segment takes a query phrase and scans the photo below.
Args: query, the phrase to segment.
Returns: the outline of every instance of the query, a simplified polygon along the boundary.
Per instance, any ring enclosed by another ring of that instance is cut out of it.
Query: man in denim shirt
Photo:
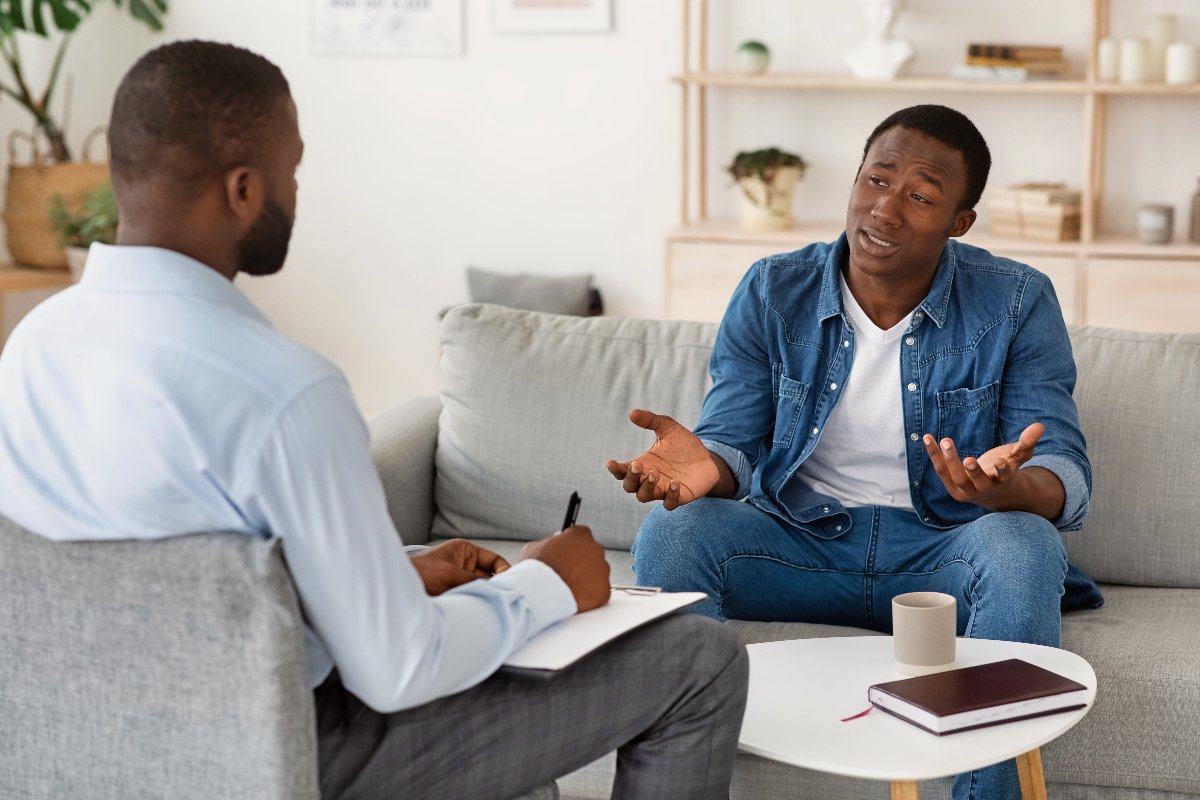
[[[1024,265],[954,240],[971,229],[990,166],[989,149],[975,126],[957,110],[929,105],[903,109],[882,122],[869,137],[849,201],[845,232],[837,241],[763,259],[752,266],[735,291],[717,336],[710,366],[713,383],[694,434],[668,417],[636,409],[630,420],[657,435],[651,450],[628,462],[608,461],[609,471],[642,502],[663,501],[645,520],[633,549],[638,581],[672,590],[705,590],[712,599],[697,610],[714,617],[849,625],[891,632],[891,597],[909,591],[941,591],[957,597],[959,635],[1058,646],[1061,602],[1068,565],[1059,531],[1077,530],[1087,512],[1092,476],[1072,394],[1077,373],[1060,307],[1048,278]],[[1015,765],[1009,762],[959,777],[953,792],[957,799],[1019,797]]]

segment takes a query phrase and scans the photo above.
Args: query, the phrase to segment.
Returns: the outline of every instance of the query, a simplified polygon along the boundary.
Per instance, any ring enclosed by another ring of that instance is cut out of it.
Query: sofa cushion
[[[62,543],[35,536],[0,518],[0,719],[6,720],[0,750],[0,795],[25,799],[167,797],[184,800],[220,797],[313,800],[318,796],[315,721],[298,606],[278,543],[239,534],[205,534],[164,540]]]
[[[436,454],[434,535],[530,540],[559,529],[570,493],[578,490],[583,500],[578,522],[589,525],[605,547],[628,549],[649,508],[626,494],[603,466],[607,458],[629,459],[645,451],[654,436],[631,425],[626,416],[636,406],[677,417],[684,425],[694,425],[709,384],[707,364],[716,326],[702,323],[648,321],[609,317],[583,318],[542,314],[486,305],[469,305],[450,310],[442,324],[441,414]]]
[[[1046,776],[1052,781],[1200,794],[1200,759],[1196,759],[1196,744],[1200,738],[1200,672],[1196,667],[1196,655],[1200,650],[1200,591],[1103,585],[1106,603],[1101,609],[1077,612],[1063,616],[1062,646],[1088,659],[1097,674],[1098,690],[1094,707],[1076,728],[1044,749]]]
[[[589,311],[592,274],[564,275],[540,275],[525,273],[501,273],[468,266],[466,271],[469,294],[472,303],[487,303],[522,309],[558,314],[585,316]]]
[[[1200,515],[1200,494],[1195,487],[1195,467],[1200,464],[1200,432],[1195,413],[1200,404],[1200,335],[1155,334],[1086,327],[1072,329],[1071,336],[1080,378],[1075,392],[1093,471],[1093,491],[1090,511],[1081,534],[1066,536],[1070,557],[1100,582],[1152,586],[1200,588],[1200,538],[1195,531]]]

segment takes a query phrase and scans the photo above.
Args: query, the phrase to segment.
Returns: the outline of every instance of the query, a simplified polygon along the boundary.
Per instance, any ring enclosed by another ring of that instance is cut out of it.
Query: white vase
[[[801,169],[793,166],[775,169],[770,184],[754,176],[737,179],[736,190],[741,198],[740,225],[746,231],[760,231],[781,230],[789,228],[794,224],[792,209],[795,187],[802,174]]]
[[[78,282],[81,278],[88,255],[89,249],[85,247],[68,246],[66,249],[66,256],[69,269],[74,282]]]

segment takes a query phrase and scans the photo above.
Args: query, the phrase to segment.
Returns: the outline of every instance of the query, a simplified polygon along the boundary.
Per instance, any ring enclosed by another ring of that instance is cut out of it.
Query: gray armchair
[[[236,534],[208,533],[150,542],[57,543],[35,536],[0,518],[0,715],[5,731],[0,737],[0,786],[5,796],[43,800],[73,797],[97,800],[247,798],[258,800],[315,800],[318,796],[315,720],[297,600],[277,542]]]

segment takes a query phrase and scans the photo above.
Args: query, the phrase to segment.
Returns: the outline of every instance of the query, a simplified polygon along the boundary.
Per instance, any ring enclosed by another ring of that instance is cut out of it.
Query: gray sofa
[[[647,510],[624,494],[603,468],[604,459],[639,454],[650,440],[625,420],[630,407],[650,408],[693,424],[708,384],[707,365],[714,324],[554,316],[474,304],[453,309],[443,321],[441,397],[410,400],[371,420],[375,456],[398,529],[407,544],[465,535],[513,558],[524,541],[556,530],[572,489],[584,497],[579,521],[589,525],[608,550],[614,581],[632,581],[628,549]],[[1050,796],[1060,798],[1125,798],[1169,800],[1200,795],[1200,601],[1200,493],[1195,487],[1200,460],[1200,336],[1149,334],[1081,327],[1071,332],[1080,375],[1076,393],[1094,470],[1094,499],[1084,532],[1066,536],[1071,557],[1101,583],[1107,602],[1101,609],[1068,614],[1063,623],[1064,646],[1090,660],[1100,681],[1097,702],[1085,721],[1043,751]],[[740,754],[733,789],[735,798],[885,798],[888,786],[809,772]],[[732,622],[747,643],[818,636],[863,635],[863,630],[804,624]],[[564,797],[607,798],[612,768],[611,756],[559,781]],[[923,798],[948,797],[948,779],[923,786]]]

